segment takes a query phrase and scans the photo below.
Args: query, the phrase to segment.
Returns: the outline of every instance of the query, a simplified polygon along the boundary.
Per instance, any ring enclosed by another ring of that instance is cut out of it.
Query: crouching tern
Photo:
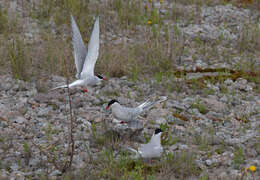
[[[156,158],[160,157],[163,152],[163,148],[161,144],[161,138],[162,130],[160,128],[156,128],[154,133],[150,140],[147,144],[141,144],[138,149],[138,151],[132,148],[126,148],[129,150],[135,153],[135,158],[141,157],[144,158]]]
[[[74,58],[77,72],[76,76],[77,80],[68,85],[63,85],[52,89],[52,90],[62,88],[70,88],[76,86],[82,86],[85,93],[86,92],[87,92],[86,86],[93,86],[101,84],[102,79],[103,80],[108,80],[100,75],[94,75],[94,69],[96,61],[97,61],[99,48],[99,17],[96,18],[90,39],[88,47],[88,52],[87,52],[79,30],[75,21],[72,15],[71,15],[72,37],[72,43],[74,51]]]
[[[120,105],[119,101],[118,101],[115,99],[111,100],[108,104],[106,108],[107,109],[109,109],[111,106],[112,112],[112,114],[114,118],[121,121],[121,123],[126,123],[135,120],[141,113],[150,109],[155,105],[167,99],[167,97],[163,96],[158,100],[154,101],[150,101],[148,100],[136,107],[132,108],[128,107],[124,107]]]

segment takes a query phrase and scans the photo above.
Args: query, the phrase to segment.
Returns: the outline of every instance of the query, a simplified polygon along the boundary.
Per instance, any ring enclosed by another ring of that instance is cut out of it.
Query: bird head
[[[99,75],[95,75],[101,80],[106,80],[107,82],[108,79],[98,74]]]
[[[110,101],[109,102],[106,108],[107,109],[109,109],[111,105],[115,103],[119,103],[120,102],[115,99],[113,99]]]
[[[154,135],[164,132],[159,128],[158,128],[156,129],[155,130]]]

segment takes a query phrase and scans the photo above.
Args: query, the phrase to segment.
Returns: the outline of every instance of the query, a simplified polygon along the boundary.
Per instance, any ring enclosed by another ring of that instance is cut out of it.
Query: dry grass
[[[198,7],[193,10],[195,14],[183,13],[181,6],[174,5],[170,13],[163,16],[152,6],[146,8],[147,4],[139,0],[133,1],[135,2],[114,0],[101,4],[93,2],[80,0],[60,0],[56,1],[48,0],[42,0],[31,3],[23,2],[23,9],[26,10],[22,15],[34,19],[39,25],[40,31],[36,39],[30,44],[24,42],[23,49],[29,49],[26,53],[27,57],[23,57],[25,62],[31,62],[31,66],[27,66],[26,70],[17,64],[16,69],[20,69],[20,74],[18,78],[25,79],[22,74],[54,74],[65,75],[64,63],[67,63],[67,71],[72,75],[75,71],[71,43],[71,35],[69,13],[73,14],[79,27],[86,45],[90,35],[93,22],[93,16],[99,14],[101,17],[101,36],[104,41],[100,50],[100,55],[97,65],[96,72],[114,77],[118,77],[127,75],[135,80],[144,76],[154,76],[159,80],[175,71],[175,65],[182,62],[182,57],[186,55],[192,54],[193,59],[204,57],[210,62],[217,55],[222,53],[217,50],[220,43],[214,44],[204,43],[198,39],[192,40],[189,45],[185,44],[186,37],[184,37],[176,25],[172,27],[164,23],[165,20],[170,19],[175,23],[182,21],[187,21],[187,23],[197,22],[199,17],[200,7],[205,3],[208,5],[225,4],[227,2],[221,1],[213,1],[209,0],[203,3],[201,0],[176,1],[185,5],[190,5],[194,4]],[[259,51],[259,32],[254,22],[243,27],[236,49],[246,56]],[[6,38],[0,38],[4,41],[11,37],[16,41],[18,41],[16,34],[23,32],[22,19],[20,15],[15,15],[8,19],[4,8],[0,14],[1,25],[0,32],[6,32]],[[10,49],[7,54],[10,58],[13,46],[9,45]],[[146,24],[149,19],[153,23],[150,25]],[[131,41],[120,37],[130,37]],[[1,59],[1,63],[6,65],[5,60]],[[197,49],[195,55],[192,50],[193,48]],[[11,71],[16,71],[13,64]],[[55,25],[51,25],[53,21]]]

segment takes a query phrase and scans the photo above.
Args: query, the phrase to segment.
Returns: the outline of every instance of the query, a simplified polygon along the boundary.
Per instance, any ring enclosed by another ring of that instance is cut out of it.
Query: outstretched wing
[[[97,61],[99,48],[99,17],[97,17],[95,22],[94,26],[90,39],[88,47],[88,51],[84,64],[82,71],[80,75],[83,77],[87,75],[89,75],[93,76],[94,74],[94,69],[96,61]]]
[[[74,58],[77,71],[76,77],[79,78],[80,78],[80,74],[82,71],[83,67],[87,52],[86,53],[86,48],[82,39],[80,32],[76,23],[72,15],[71,14],[71,18],[72,34],[72,43],[74,51]]]

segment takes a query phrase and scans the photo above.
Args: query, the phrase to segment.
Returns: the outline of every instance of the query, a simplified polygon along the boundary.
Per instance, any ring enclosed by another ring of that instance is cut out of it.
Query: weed
[[[208,174],[204,174],[206,175],[200,176],[198,180],[209,180],[209,178]]]
[[[24,152],[25,164],[28,165],[29,164],[29,160],[30,160],[32,153],[31,155],[31,151],[27,142],[24,142]]]
[[[203,94],[210,95],[214,95],[215,93],[215,91],[213,89],[209,88],[204,88],[203,90]]]
[[[6,31],[8,27],[8,22],[6,16],[6,11],[4,10],[2,10],[1,6],[0,9],[0,34],[6,32]]]
[[[111,5],[113,9],[115,9],[118,15],[120,21],[120,25],[124,28],[129,27],[129,25],[134,25],[141,24],[144,18],[143,17],[143,9],[142,11],[143,6],[141,5],[141,1],[137,1],[133,2],[129,1],[125,1],[115,0],[114,2],[113,0]]]
[[[220,145],[215,149],[215,153],[216,152],[219,154],[221,154],[225,152],[226,148],[226,143],[225,145],[224,141],[222,141],[221,145]]]
[[[200,135],[196,135],[195,137],[194,135],[194,143],[198,145],[199,145],[199,149],[202,151],[209,151],[210,149],[210,141],[209,137]]]
[[[234,155],[233,159],[232,164],[235,169],[240,169],[240,166],[244,163],[244,159],[243,150],[242,148],[238,148],[234,151]]]
[[[191,103],[191,107],[194,108],[198,109],[200,113],[205,114],[209,112],[208,108],[207,107],[204,103],[202,103],[200,99],[197,99],[192,105]]]
[[[260,153],[260,129],[258,129],[258,134],[256,146],[256,150],[258,153],[259,155]]]
[[[220,87],[220,89],[221,93],[226,94],[228,93],[228,89],[225,84],[221,84]]]
[[[30,77],[28,73],[28,67],[30,67],[29,61],[27,56],[26,55],[25,44],[24,40],[16,39],[11,43],[9,44],[8,49],[8,55],[11,66],[12,73],[14,78],[19,79],[25,80],[29,80]]]
[[[165,178],[167,179],[171,179],[174,177],[180,179],[185,179],[185,177],[187,177],[191,175],[199,175],[201,171],[199,167],[196,165],[195,158],[195,154],[191,152],[176,152],[172,155],[173,154],[167,154],[166,157],[165,163],[162,164],[162,172]]]
[[[240,51],[241,52],[247,50],[248,52],[252,52],[259,51],[260,49],[260,43],[259,45],[260,37],[260,31],[257,23],[253,24],[246,24],[242,27],[238,41],[238,48]]]

